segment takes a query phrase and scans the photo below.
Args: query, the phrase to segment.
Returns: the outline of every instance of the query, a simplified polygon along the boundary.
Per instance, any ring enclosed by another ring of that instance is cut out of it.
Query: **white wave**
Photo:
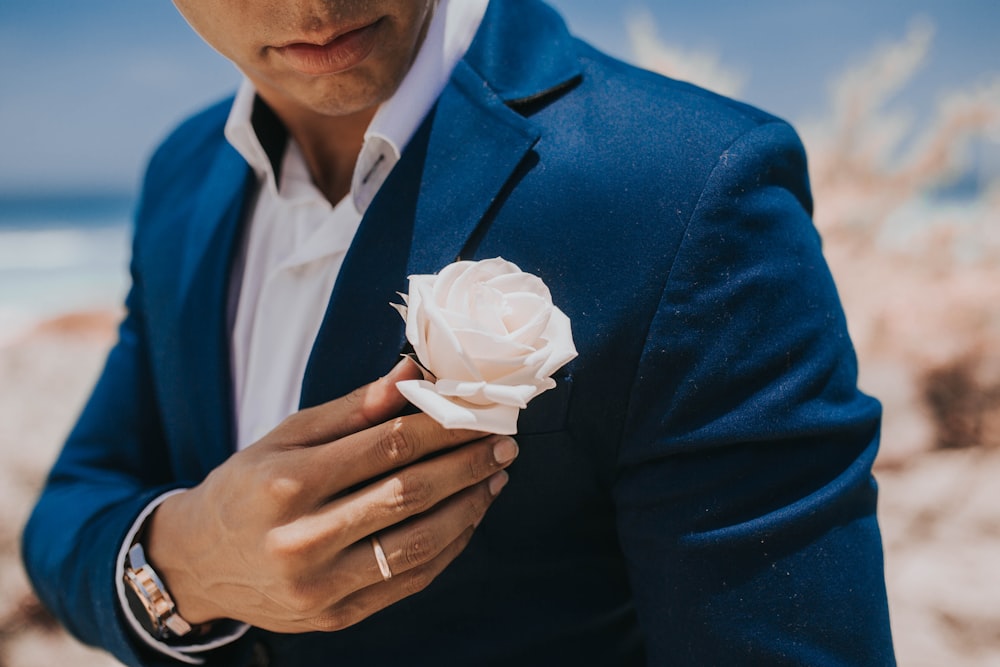
[[[129,233],[126,227],[99,227],[95,228],[64,228],[29,230],[24,229],[0,230],[0,271],[41,271],[90,266],[127,266],[129,250]]]

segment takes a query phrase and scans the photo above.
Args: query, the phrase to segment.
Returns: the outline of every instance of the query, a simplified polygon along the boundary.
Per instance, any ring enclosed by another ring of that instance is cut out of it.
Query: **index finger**
[[[302,453],[308,457],[306,469],[317,473],[320,477],[315,487],[328,497],[411,464],[428,456],[490,435],[482,432],[460,429],[446,429],[426,414],[420,413],[393,419],[346,436],[334,442],[314,447]]]

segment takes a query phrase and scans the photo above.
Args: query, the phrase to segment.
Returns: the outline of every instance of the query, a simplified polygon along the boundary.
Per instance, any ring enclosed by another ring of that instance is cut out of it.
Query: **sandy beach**
[[[33,330],[0,344],[0,458],[0,667],[51,667],[55,665],[94,667],[120,664],[103,654],[83,646],[68,636],[39,605],[32,593],[20,562],[20,533],[44,479],[69,429],[75,420],[102,366],[105,354],[113,338],[117,311],[76,314],[47,321]]]
[[[948,450],[907,448],[906,443],[886,443],[876,471],[881,490],[880,511],[886,553],[887,581],[898,662],[909,667],[982,667],[1000,664],[1000,577],[995,564],[1000,561],[1000,495],[994,480],[1000,478],[1000,449],[980,445]],[[20,531],[46,473],[100,369],[114,333],[118,312],[108,311],[59,317],[0,347],[0,488],[0,664],[4,667],[101,666],[119,663],[72,640],[56,625],[33,597],[18,557]]]

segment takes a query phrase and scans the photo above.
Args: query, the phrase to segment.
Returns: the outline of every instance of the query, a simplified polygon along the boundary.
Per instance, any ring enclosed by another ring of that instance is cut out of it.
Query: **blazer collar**
[[[576,56],[575,40],[569,33],[561,17],[548,6],[537,0],[491,0],[482,24],[466,55],[465,62],[477,72],[493,94],[515,108],[526,102],[535,101],[559,92],[580,78],[581,68]]]

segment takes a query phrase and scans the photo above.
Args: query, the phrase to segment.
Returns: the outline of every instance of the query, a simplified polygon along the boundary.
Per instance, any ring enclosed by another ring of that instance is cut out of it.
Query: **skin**
[[[390,419],[407,404],[395,388],[396,381],[420,377],[416,365],[405,359],[387,376],[340,399],[293,414],[260,441],[231,457],[196,487],[166,500],[154,513],[144,540],[149,558],[171,592],[180,614],[193,625],[225,617],[277,632],[331,631],[348,627],[396,601],[422,590],[464,549],[486,511],[509,477],[504,470],[518,454],[512,438],[445,429],[423,414]],[[369,536],[377,533],[394,576],[384,581],[377,565]]]
[[[203,39],[232,62],[253,82],[262,98],[273,108],[301,147],[317,185],[335,203],[349,191],[351,173],[367,127],[378,106],[392,95],[406,74],[418,51],[437,0],[175,0],[174,4]],[[298,46],[325,44],[345,30],[367,26],[362,36],[330,58],[344,59],[347,50],[351,66],[338,72],[332,63],[326,73],[315,63],[305,69]]]
[[[414,363],[403,360],[389,375],[340,399],[293,414],[257,443],[234,455],[197,486],[167,499],[152,515],[143,538],[147,556],[171,592],[181,616],[194,625],[225,617],[277,632],[331,631],[342,629],[426,587],[464,548],[508,478],[504,470],[518,454],[514,440],[470,431],[446,430],[424,414],[396,417],[407,403],[394,387],[397,381],[421,377]],[[316,182],[333,202],[346,194],[365,128],[379,105],[393,93],[413,61],[433,8],[434,0],[175,0],[175,4],[202,37],[241,68],[284,122],[303,151]],[[377,533],[394,576],[383,581],[370,540]],[[330,53],[323,48],[333,37],[361,26]]]

